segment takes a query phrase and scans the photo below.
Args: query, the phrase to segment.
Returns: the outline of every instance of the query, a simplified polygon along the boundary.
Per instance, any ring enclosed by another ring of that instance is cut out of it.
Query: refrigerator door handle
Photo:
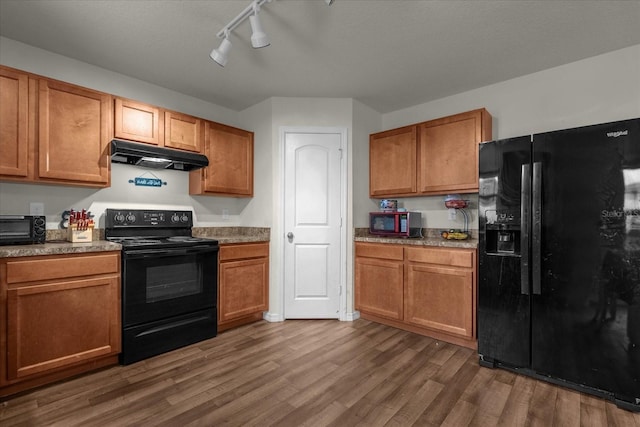
[[[531,186],[530,165],[528,164],[523,164],[521,168],[521,222],[520,239],[521,261],[521,294],[525,295],[529,295],[529,290],[530,286],[529,281],[529,232],[530,228],[529,224],[530,212],[530,202]]]
[[[541,264],[542,216],[542,162],[534,162],[533,167],[533,220],[532,259],[532,270],[533,294],[541,295],[541,274],[542,268]]]

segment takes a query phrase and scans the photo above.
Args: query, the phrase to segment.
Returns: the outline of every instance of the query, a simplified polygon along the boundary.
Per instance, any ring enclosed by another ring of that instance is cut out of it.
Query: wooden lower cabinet
[[[258,243],[221,245],[219,261],[219,293],[218,316],[218,331],[223,331],[236,326],[253,322],[262,319],[263,312],[268,310],[269,260],[269,243]]]
[[[471,348],[477,348],[476,333],[476,249],[423,247],[406,245],[395,245],[357,242],[356,247],[355,272],[355,292],[356,308],[360,311],[363,318],[383,323]]]
[[[355,273],[355,307],[362,312],[397,320],[403,320],[403,268],[403,247],[387,245],[376,245],[356,244]]]
[[[0,344],[0,396],[4,396],[104,366],[115,364],[121,348],[120,291],[120,252],[105,252],[97,254],[59,255],[0,259],[2,324]]]

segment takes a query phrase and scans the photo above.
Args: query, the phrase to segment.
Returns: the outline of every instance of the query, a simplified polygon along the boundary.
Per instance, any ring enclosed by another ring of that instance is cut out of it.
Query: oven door
[[[184,248],[129,249],[123,252],[122,268],[123,328],[211,308],[215,312],[217,297],[217,262],[218,246],[201,245]]]

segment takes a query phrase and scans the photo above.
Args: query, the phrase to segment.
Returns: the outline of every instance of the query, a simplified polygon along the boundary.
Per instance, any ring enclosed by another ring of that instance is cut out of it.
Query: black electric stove
[[[122,352],[119,359],[122,364],[129,364],[216,336],[217,332],[217,268],[219,246],[217,240],[192,237],[193,216],[191,211],[107,209],[105,213],[105,239],[122,244]]]

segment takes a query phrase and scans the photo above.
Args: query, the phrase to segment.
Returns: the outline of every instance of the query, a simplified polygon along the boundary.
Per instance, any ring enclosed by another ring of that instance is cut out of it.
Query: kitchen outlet
[[[227,209],[223,209],[222,212],[222,218],[224,221],[228,221],[229,219],[229,210]]]
[[[31,202],[30,205],[30,215],[39,216],[43,216],[44,214],[44,204],[39,202]]]
[[[456,209],[452,208],[448,209],[448,218],[451,222],[452,221],[456,220],[457,216],[457,212]]]

